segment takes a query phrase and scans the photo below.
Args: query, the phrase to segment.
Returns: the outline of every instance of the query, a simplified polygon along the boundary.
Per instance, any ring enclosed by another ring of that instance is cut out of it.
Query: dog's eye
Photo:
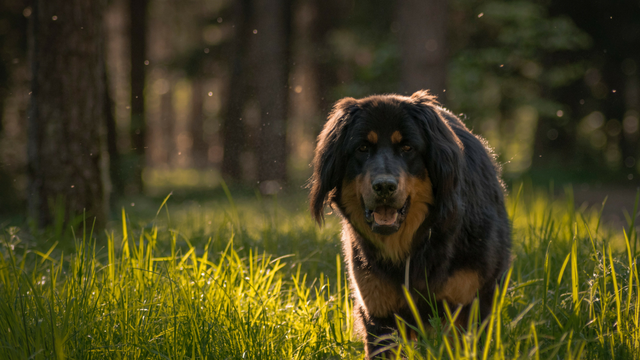
[[[401,148],[403,152],[406,152],[404,153],[412,151],[414,149],[410,146],[406,145]]]
[[[360,146],[357,150],[360,152],[368,152],[369,149],[367,145],[364,145]]]

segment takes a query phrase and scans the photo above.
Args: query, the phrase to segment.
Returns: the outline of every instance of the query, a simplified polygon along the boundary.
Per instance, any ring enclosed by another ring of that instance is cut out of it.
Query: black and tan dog
[[[481,317],[486,317],[490,313],[495,286],[510,264],[510,227],[504,204],[503,187],[493,155],[482,139],[472,134],[458,118],[440,106],[427,91],[420,91],[409,97],[394,95],[371,96],[360,100],[345,98],[337,103],[318,139],[314,162],[314,172],[311,179],[310,207],[314,218],[321,224],[326,203],[338,209],[343,219],[342,243],[355,301],[356,326],[364,341],[368,358],[381,346],[376,339],[397,329],[394,313],[409,321],[413,319],[402,291],[403,283],[411,290],[423,320],[427,320],[433,307],[425,299],[435,298],[439,310],[445,301],[452,310],[461,305],[460,323],[464,323],[474,297],[479,297]]]

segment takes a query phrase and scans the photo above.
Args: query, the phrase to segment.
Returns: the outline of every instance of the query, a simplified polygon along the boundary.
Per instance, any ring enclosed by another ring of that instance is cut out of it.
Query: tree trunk
[[[288,82],[290,55],[289,49],[291,20],[291,4],[289,0],[256,0],[256,13],[261,15],[256,19],[257,25],[256,43],[259,60],[257,72],[257,84],[258,98],[260,105],[260,131],[257,157],[258,167],[258,182],[275,181],[281,186],[287,181],[287,149],[286,126],[289,89]],[[280,189],[269,185],[271,189],[261,189],[267,193],[272,193]]]
[[[312,4],[314,11],[311,29],[312,54],[314,73],[314,80],[319,98],[317,100],[322,118],[326,118],[331,109],[332,104],[336,99],[331,98],[331,90],[338,82],[334,59],[333,51],[329,43],[328,35],[330,34],[331,30],[335,29],[341,20],[340,9],[335,0],[314,0]]]
[[[145,72],[145,61],[147,61],[147,43],[146,39],[147,29],[147,16],[148,0],[129,0],[130,10],[130,49],[131,71],[130,75],[131,81],[131,116],[130,127],[131,145],[135,159],[134,164],[134,178],[131,184],[134,192],[143,192],[142,171],[145,164],[146,131],[144,92],[146,75]]]
[[[242,176],[241,155],[245,145],[244,136],[244,125],[242,121],[242,114],[247,86],[245,74],[246,70],[246,59],[248,52],[251,33],[250,22],[252,10],[252,0],[236,0],[233,6],[234,28],[235,32],[232,46],[230,64],[230,75],[224,114],[222,121],[223,154],[222,167],[222,174],[226,181],[240,180]]]
[[[169,88],[166,93],[162,94],[160,100],[160,111],[161,133],[162,134],[161,141],[163,153],[163,157],[162,158],[165,165],[171,164],[176,154],[176,121],[175,110],[173,102],[174,88],[174,81],[172,75],[167,75],[167,80],[170,84]]]
[[[204,90],[203,80],[199,78],[192,79],[192,106],[190,128],[192,140],[191,157],[193,166],[198,167],[205,167],[208,161],[208,144],[205,139],[204,124],[204,114],[203,110],[204,100]]]
[[[447,27],[447,0],[398,0],[397,16],[399,43],[401,50],[401,83],[400,93],[409,94],[422,89],[430,89],[433,94],[437,95],[441,102],[445,101],[446,71],[447,45],[446,41]]]
[[[110,89],[106,69],[106,59],[103,63],[105,70],[103,74],[105,90],[104,93],[104,100],[106,127],[106,134],[107,149],[109,156],[109,171],[112,188],[111,191],[111,203],[113,203],[116,197],[124,195],[124,180],[122,177],[120,158],[117,147],[117,129],[116,120],[114,112],[114,103],[110,93]]]
[[[629,129],[629,124],[634,122],[630,119],[633,118],[633,111],[637,114],[640,109],[640,88],[637,75],[632,75],[620,80],[620,83],[624,85],[624,104],[625,112],[620,118],[623,125],[622,137],[620,145],[622,154],[623,167],[625,171],[637,172],[634,168],[638,169],[637,164],[640,160],[639,158],[640,154],[639,149],[640,138],[638,130],[630,133],[624,129]],[[626,121],[627,127],[624,126]]]
[[[5,101],[7,97],[7,93],[4,89],[0,88],[0,138],[2,134],[4,127],[3,122],[5,106]]]
[[[96,217],[98,227],[104,226],[106,218],[106,201],[103,183],[102,151],[105,119],[104,105],[103,26],[104,0],[36,0],[33,4],[31,40],[32,91],[29,112],[28,161],[30,214],[41,227],[51,224],[55,218],[64,215],[67,221],[85,212],[90,224],[91,217]],[[57,209],[54,215],[54,201]]]

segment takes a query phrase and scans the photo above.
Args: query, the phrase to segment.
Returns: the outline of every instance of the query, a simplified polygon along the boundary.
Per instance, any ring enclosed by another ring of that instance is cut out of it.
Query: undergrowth
[[[169,211],[166,199],[158,213],[136,223],[123,209],[119,223],[103,234],[94,234],[86,222],[71,239],[6,227],[0,237],[0,359],[361,359],[364,348],[353,332],[352,303],[340,252],[338,220],[330,220],[326,229],[316,227],[305,210],[287,210],[275,200],[263,199],[236,204],[230,195],[226,204],[212,203],[177,206]],[[601,209],[574,209],[570,188],[564,201],[554,201],[539,191],[513,191],[508,208],[513,223],[514,259],[504,287],[497,289],[491,320],[481,323],[473,315],[465,330],[448,327],[457,315],[456,309],[446,309],[446,319],[425,319],[412,329],[398,318],[401,330],[395,337],[397,358],[415,359],[635,359],[640,353],[640,296],[637,263],[637,233],[633,225],[638,205],[623,230],[601,223]]]

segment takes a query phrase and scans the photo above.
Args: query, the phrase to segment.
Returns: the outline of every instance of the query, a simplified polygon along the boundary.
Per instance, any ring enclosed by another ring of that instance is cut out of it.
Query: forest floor
[[[325,359],[362,358],[362,344],[353,334],[352,305],[340,249],[338,218],[330,216],[322,229],[310,220],[304,192],[277,197],[261,197],[252,192],[213,190],[199,194],[176,191],[172,196],[144,197],[126,200],[105,233],[92,234],[89,224],[77,226],[74,232],[54,228],[38,233],[23,227],[4,227],[0,236],[0,359],[48,358],[171,359]],[[640,280],[636,265],[638,237],[634,227],[624,219],[623,207],[632,215],[636,192],[603,192],[609,196],[604,212],[600,214],[603,197],[577,187],[551,199],[545,191],[514,188],[506,204],[513,223],[514,261],[507,285],[497,292],[491,322],[471,322],[463,332],[446,326],[456,315],[454,308],[442,319],[424,319],[424,326],[416,328],[417,339],[410,339],[405,331],[394,335],[397,356],[410,359],[503,359],[538,358],[635,359],[640,353]]]
[[[620,227],[628,225],[629,217],[633,212],[638,191],[638,187],[626,186],[619,186],[607,185],[595,186],[587,184],[583,184],[575,187],[574,192],[576,208],[600,207],[606,198],[606,203],[602,214],[604,223],[605,221],[610,226]],[[636,226],[640,225],[640,218],[636,217]]]

